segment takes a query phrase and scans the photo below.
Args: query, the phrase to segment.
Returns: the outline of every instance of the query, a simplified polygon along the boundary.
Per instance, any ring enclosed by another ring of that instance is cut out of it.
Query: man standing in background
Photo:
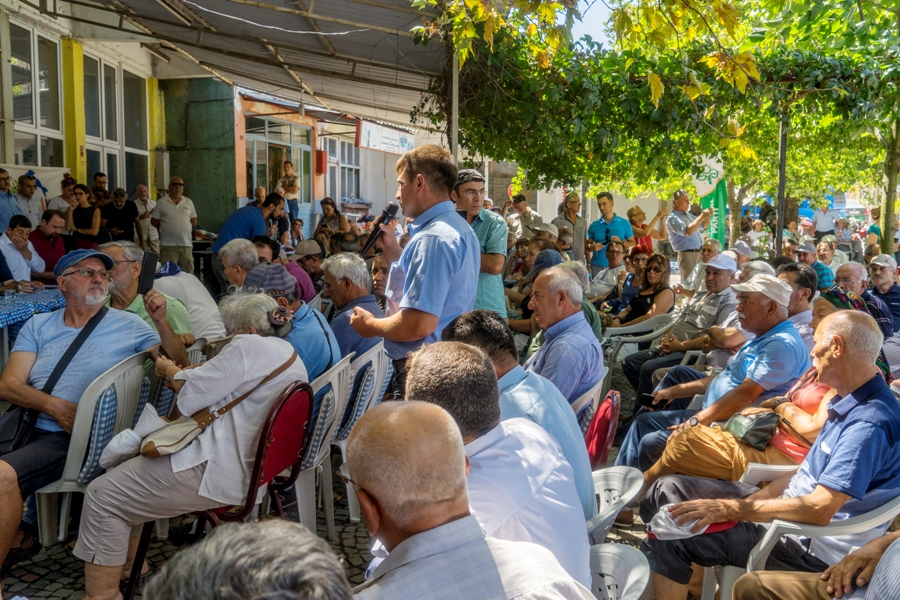
[[[192,231],[197,222],[197,215],[192,201],[183,195],[184,183],[180,177],[172,177],[168,186],[168,195],[160,199],[151,216],[151,224],[159,229],[160,241],[160,253],[159,259],[162,264],[169,261],[175,262],[182,269],[190,273],[194,272],[192,237]]]
[[[701,232],[701,228],[708,222],[713,213],[712,206],[696,217],[689,213],[690,201],[688,193],[683,190],[679,190],[674,193],[673,210],[665,222],[672,248],[677,254],[677,260],[679,271],[682,277],[687,277],[694,269],[700,260],[700,252],[703,240]]]
[[[156,227],[151,227],[151,215],[156,206],[156,202],[149,197],[149,188],[145,185],[138,185],[136,190],[137,194],[137,198],[135,204],[138,210],[139,226],[142,236],[142,247],[145,251],[149,250],[158,254],[159,252],[159,233]]]
[[[279,187],[283,188],[288,210],[286,212],[290,214],[290,219],[294,219],[299,218],[299,177],[293,173],[293,164],[289,161],[285,161],[283,165],[284,171],[284,175],[279,181]]]
[[[550,222],[558,228],[566,227],[571,230],[573,235],[572,248],[575,260],[585,262],[585,249],[588,225],[584,217],[580,216],[581,200],[578,194],[572,193],[566,196],[565,201],[564,212]]]

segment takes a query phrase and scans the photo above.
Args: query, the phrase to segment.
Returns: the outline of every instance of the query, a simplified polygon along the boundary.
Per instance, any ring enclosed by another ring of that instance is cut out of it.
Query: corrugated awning
[[[204,68],[234,84],[297,100],[303,100],[358,117],[409,126],[409,113],[421,100],[432,78],[440,72],[447,59],[440,43],[416,44],[412,32],[413,27],[423,25],[429,14],[411,7],[408,0],[101,0],[102,4],[125,18],[166,47],[176,48]]]

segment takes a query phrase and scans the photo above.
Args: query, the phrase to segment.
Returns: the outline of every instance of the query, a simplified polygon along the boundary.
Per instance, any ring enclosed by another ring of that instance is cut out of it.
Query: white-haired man
[[[434,404],[413,401],[383,403],[363,414],[348,438],[346,471],[342,466],[342,476],[353,484],[369,534],[375,536],[390,554],[376,567],[367,581],[353,590],[358,600],[385,598],[393,600],[454,600],[471,597],[476,592],[482,598],[540,598],[546,600],[589,600],[593,596],[563,569],[550,551],[537,544],[486,537],[479,523],[471,513],[466,477],[470,467],[459,428],[447,412]]]
[[[349,323],[354,308],[358,306],[373,314],[377,318],[383,318],[383,312],[375,297],[369,290],[369,273],[364,260],[356,254],[343,252],[330,257],[322,264],[325,286],[322,293],[325,298],[330,298],[339,312],[332,318],[331,326],[340,348],[342,357],[354,352],[357,358],[383,340],[379,337],[365,338],[359,335]]]
[[[854,262],[849,262],[839,266],[835,274],[835,284],[844,289],[857,294],[862,298],[886,339],[890,338],[894,335],[893,326],[893,319],[890,309],[882,299],[874,295],[868,288],[869,284],[867,271],[864,265]]]
[[[900,285],[896,284],[897,268],[897,263],[893,256],[886,254],[879,254],[870,261],[868,268],[872,286],[872,293],[886,304],[891,312],[894,332],[900,331]]]
[[[219,251],[218,256],[222,262],[224,275],[229,285],[235,288],[242,287],[247,275],[259,262],[257,250],[253,243],[246,239],[237,238],[224,245]]]
[[[524,365],[525,370],[534,372],[551,381],[573,406],[583,430],[586,431],[592,411],[588,410],[589,403],[579,406],[573,404],[603,378],[605,372],[600,344],[585,317],[581,307],[583,295],[582,284],[572,272],[557,268],[550,268],[542,272],[534,282],[529,306],[539,327],[545,330],[545,343]]]

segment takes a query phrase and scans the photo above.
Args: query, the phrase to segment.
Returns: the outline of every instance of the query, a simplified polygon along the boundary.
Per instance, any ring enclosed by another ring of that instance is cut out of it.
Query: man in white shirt
[[[46,208],[44,198],[36,196],[36,188],[37,180],[34,175],[24,174],[18,178],[18,191],[16,196],[21,214],[27,217],[33,230],[40,222],[40,218]]]
[[[45,263],[28,238],[32,228],[29,219],[23,215],[15,215],[10,219],[8,228],[0,237],[0,248],[7,262],[14,279],[18,281],[31,281],[31,272],[42,273],[45,269]]]
[[[625,273],[626,269],[624,264],[625,252],[626,252],[624,243],[619,241],[611,241],[606,245],[605,252],[607,257],[608,267],[601,269],[591,281],[589,295],[591,301],[596,302],[606,300],[609,295],[620,284],[619,275]]]
[[[186,307],[190,318],[191,331],[196,338],[202,338],[208,341],[219,339],[226,336],[226,330],[218,307],[210,293],[196,276],[181,270],[176,265],[173,270],[171,263],[166,263],[158,269],[153,288],[165,295],[182,301]]]
[[[840,218],[840,214],[826,205],[826,206],[816,209],[813,214],[812,221],[814,227],[816,244],[818,244],[825,235],[834,235],[836,222]]]
[[[586,586],[590,586],[589,546],[582,507],[574,481],[573,469],[565,458],[558,442],[541,427],[528,420],[515,418],[501,422],[497,378],[488,357],[477,348],[458,342],[438,342],[424,347],[410,356],[406,392],[407,399],[433,403],[448,411],[459,427],[471,467],[468,480],[470,510],[487,535],[505,540],[534,542],[550,550],[573,579]]]
[[[193,274],[194,268],[192,238],[192,231],[197,222],[197,215],[192,201],[183,195],[184,183],[180,177],[172,177],[168,186],[168,195],[161,198],[151,214],[151,225],[159,230],[160,244],[159,260],[163,263],[173,261],[182,269]]]
[[[467,462],[460,431],[446,411],[432,404],[412,401],[383,403],[366,412],[355,425],[348,440],[346,465],[341,468],[341,476],[354,487],[368,531],[377,538],[388,554],[364,583],[353,590],[356,600],[384,599],[397,600],[457,600],[465,598],[568,600],[587,600],[594,598],[585,587],[572,580],[549,551],[540,545],[523,541],[508,541],[485,535],[476,518],[471,515],[466,483]]]
[[[136,190],[137,196],[135,203],[138,209],[143,243],[142,248],[159,254],[159,230],[155,227],[151,226],[151,215],[157,203],[149,197],[149,188],[145,185],[139,185]]]

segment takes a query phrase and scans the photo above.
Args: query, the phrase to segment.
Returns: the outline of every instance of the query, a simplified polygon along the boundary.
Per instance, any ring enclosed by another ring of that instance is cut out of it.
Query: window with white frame
[[[108,180],[107,188],[124,187],[131,197],[135,195],[137,186],[149,184],[148,103],[146,79],[117,64],[85,53],[84,61],[85,128],[87,141],[87,165],[89,185],[97,172],[106,173]]]
[[[341,140],[341,161],[340,166],[341,192],[340,194],[341,198],[351,198],[356,199],[360,197],[360,160],[359,149],[353,143]]]
[[[60,54],[59,42],[39,34],[32,28],[15,23],[10,23],[11,68],[14,127],[14,144],[15,164],[38,166],[64,166],[64,140],[62,130]]]

